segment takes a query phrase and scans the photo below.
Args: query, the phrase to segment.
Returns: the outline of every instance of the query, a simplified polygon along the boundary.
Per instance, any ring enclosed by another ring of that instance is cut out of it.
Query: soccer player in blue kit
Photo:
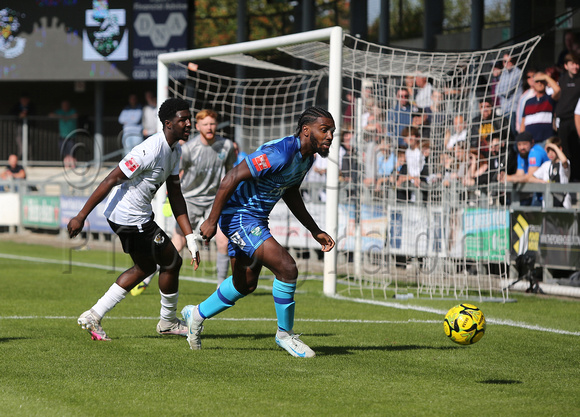
[[[300,115],[296,134],[266,143],[249,155],[226,175],[221,183],[208,218],[199,228],[203,239],[209,240],[215,235],[218,221],[221,229],[229,239],[228,252],[231,261],[232,273],[215,292],[197,306],[191,305],[184,307],[181,313],[188,326],[188,342],[191,348],[196,350],[201,348],[200,334],[203,329],[202,322],[233,306],[237,300],[251,293],[256,289],[260,272],[264,265],[275,274],[272,290],[278,324],[275,340],[278,345],[288,351],[292,356],[306,358],[315,356],[315,352],[306,345],[293,330],[295,305],[294,296],[298,274],[296,263],[289,253],[271,235],[268,226],[268,217],[275,204],[282,198],[293,214],[311,233],[314,239],[320,243],[324,252],[330,251],[335,245],[333,238],[320,229],[306,209],[299,190],[301,183],[314,162],[314,155],[328,156],[335,129],[334,117],[327,111],[318,107],[310,107]]]

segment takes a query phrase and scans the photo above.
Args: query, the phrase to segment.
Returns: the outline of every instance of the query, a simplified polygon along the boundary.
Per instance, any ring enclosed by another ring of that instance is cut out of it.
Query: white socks
[[[118,303],[124,299],[128,292],[118,285],[119,284],[114,283],[109,289],[97,302],[92,308],[93,311],[102,318],[105,314],[115,307]]]
[[[160,291],[161,299],[161,303],[160,316],[161,320],[164,320],[170,322],[174,322],[176,319],[176,314],[178,299],[178,292],[171,294],[165,294]]]

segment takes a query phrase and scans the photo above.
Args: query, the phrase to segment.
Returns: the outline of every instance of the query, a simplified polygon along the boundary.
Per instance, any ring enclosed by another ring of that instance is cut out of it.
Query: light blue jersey
[[[254,253],[271,235],[268,226],[268,217],[274,206],[289,188],[300,185],[314,162],[314,156],[303,158],[300,152],[300,139],[294,136],[289,136],[284,138],[268,142],[249,155],[245,159],[253,178],[240,183],[237,188],[224,207],[221,214],[219,224],[222,231],[229,239],[228,250],[228,256],[237,256],[241,254],[251,257]]]
[[[246,156],[245,160],[251,172],[253,179],[241,182],[221,212],[224,217],[238,212],[247,214],[256,219],[267,220],[270,212],[284,194],[288,188],[301,184],[304,178],[314,162],[314,157],[310,156],[304,159],[300,151],[300,139],[292,135],[284,138],[268,142],[259,147],[254,153]]]

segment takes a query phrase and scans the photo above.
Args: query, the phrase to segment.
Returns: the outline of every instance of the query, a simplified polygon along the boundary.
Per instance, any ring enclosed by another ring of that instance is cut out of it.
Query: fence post
[[[29,145],[28,147],[29,141],[29,131],[28,118],[24,117],[26,118],[23,118],[22,131],[22,166],[26,169],[28,166],[28,160],[29,156],[28,153]]]

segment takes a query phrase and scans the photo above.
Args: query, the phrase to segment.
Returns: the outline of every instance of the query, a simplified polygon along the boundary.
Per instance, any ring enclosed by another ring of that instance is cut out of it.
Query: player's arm
[[[241,182],[252,178],[251,172],[245,160],[244,160],[227,173],[222,180],[219,187],[210,213],[207,219],[202,224],[200,228],[200,232],[203,239],[209,240],[215,235],[217,228],[217,223],[220,215],[223,208],[238,186]]]
[[[304,203],[298,186],[294,186],[286,191],[282,198],[292,213],[311,233],[315,240],[321,244],[323,252],[329,252],[335,245],[334,240],[326,233],[320,229],[306,208]]]
[[[118,166],[109,173],[109,174],[99,185],[91,195],[79,213],[68,222],[67,229],[70,237],[72,238],[78,235],[81,231],[84,225],[84,223],[87,217],[98,204],[108,195],[112,188],[122,183],[128,179]]]
[[[198,269],[200,261],[200,255],[188,216],[186,203],[181,191],[179,175],[170,175],[166,181],[167,195],[176,221],[186,237],[187,246],[191,253],[192,257],[191,263],[194,265],[194,270]]]

